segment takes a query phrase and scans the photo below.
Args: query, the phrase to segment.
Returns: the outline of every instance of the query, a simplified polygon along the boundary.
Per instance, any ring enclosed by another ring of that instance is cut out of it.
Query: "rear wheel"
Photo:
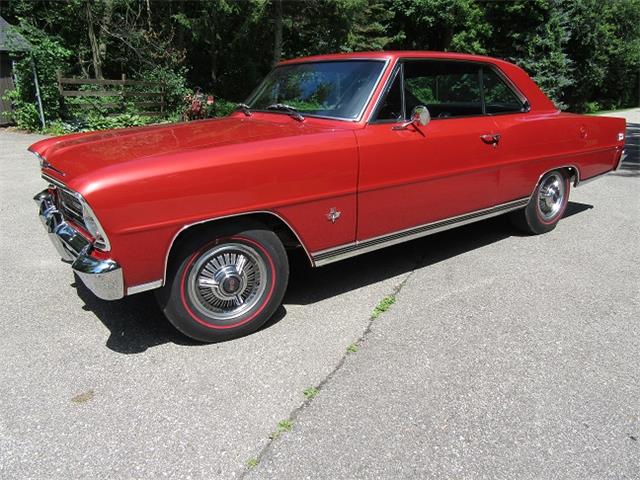
[[[164,287],[159,291],[157,296],[160,306],[171,323],[186,336],[205,342],[213,342],[228,339],[254,332],[271,317],[281,303],[288,283],[289,268],[286,252],[278,237],[271,231],[256,226],[248,227],[237,226],[220,229],[207,241],[190,241],[182,248]]]
[[[528,233],[535,234],[545,233],[553,230],[564,213],[567,207],[570,190],[570,182],[569,177],[564,171],[558,170],[554,170],[544,175],[537,186],[525,209],[514,212],[510,215],[511,222],[518,228]]]

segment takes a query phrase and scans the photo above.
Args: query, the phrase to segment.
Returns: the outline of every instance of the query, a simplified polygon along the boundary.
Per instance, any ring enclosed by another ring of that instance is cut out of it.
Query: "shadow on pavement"
[[[308,305],[341,294],[399,275],[443,261],[456,256],[500,241],[512,236],[523,236],[510,225],[505,215],[384,249],[320,268],[311,268],[302,250],[291,255],[291,274],[289,286],[284,301],[285,306],[281,306],[273,317],[262,329],[270,328],[286,316],[286,304]],[[200,346],[204,344],[185,337],[169,323],[156,303],[153,293],[148,292],[110,302],[97,299],[77,277],[74,286],[85,304],[84,309],[93,313],[111,332],[105,346],[116,352],[126,354],[141,353],[152,347],[168,343],[187,346]],[[584,212],[594,206],[570,201],[565,214],[565,218]]]
[[[475,249],[481,248],[512,236],[527,236],[512,227],[506,215],[498,217],[454,229],[352,258],[320,268],[311,268],[302,253],[292,260],[290,283],[284,303],[306,305],[399,275],[440,262]],[[569,202],[564,217],[569,217],[593,208],[593,206],[576,202]]]
[[[141,353],[152,347],[168,343],[186,346],[202,346],[206,345],[183,335],[170,324],[157,304],[153,292],[147,292],[124,298],[117,301],[104,301],[98,298],[89,291],[77,276],[73,285],[76,289],[79,297],[85,304],[83,309],[92,312],[107,328],[111,332],[105,346],[118,353],[129,354]],[[261,329],[269,328],[286,316],[286,310],[284,306],[280,306],[273,316]]]

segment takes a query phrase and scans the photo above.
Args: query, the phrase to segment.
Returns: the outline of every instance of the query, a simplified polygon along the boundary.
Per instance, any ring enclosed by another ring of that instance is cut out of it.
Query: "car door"
[[[497,152],[499,156],[499,185],[497,195],[497,203],[503,203],[529,196],[533,190],[541,174],[545,171],[544,157],[548,147],[561,150],[558,140],[565,136],[564,127],[561,122],[549,122],[548,112],[541,115],[530,112],[527,99],[497,67],[486,65],[483,69],[483,97],[486,113],[493,117],[500,140]]]
[[[480,73],[481,63],[439,60],[402,60],[396,68],[380,98],[369,123],[356,133],[360,152],[360,167],[358,187],[358,240],[364,240],[489,207],[494,205],[498,181],[494,143],[495,125],[491,117],[484,115],[481,94]],[[403,126],[417,105],[427,106],[433,119],[425,126]]]

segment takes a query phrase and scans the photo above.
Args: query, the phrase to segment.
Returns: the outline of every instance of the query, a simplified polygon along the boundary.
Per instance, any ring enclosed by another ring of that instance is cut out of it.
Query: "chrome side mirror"
[[[419,128],[421,126],[425,126],[429,123],[431,119],[430,114],[427,107],[422,105],[418,105],[413,109],[410,121],[402,123],[403,124],[393,126],[391,130],[406,130],[409,126],[413,126],[415,130],[419,132],[424,135]]]
[[[416,125],[426,126],[430,122],[431,118],[430,113],[427,107],[422,105],[414,107],[411,118],[411,122]]]

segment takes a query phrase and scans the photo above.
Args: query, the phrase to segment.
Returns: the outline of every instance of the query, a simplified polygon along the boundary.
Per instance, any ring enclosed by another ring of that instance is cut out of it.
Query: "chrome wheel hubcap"
[[[554,174],[544,179],[538,190],[538,209],[543,219],[549,220],[555,217],[562,207],[565,193],[565,183],[560,174]]]
[[[187,291],[191,303],[205,316],[219,321],[230,321],[236,319],[246,313],[258,304],[266,290],[267,271],[265,260],[252,248],[242,243],[227,243],[213,247],[198,258],[189,272]]]

